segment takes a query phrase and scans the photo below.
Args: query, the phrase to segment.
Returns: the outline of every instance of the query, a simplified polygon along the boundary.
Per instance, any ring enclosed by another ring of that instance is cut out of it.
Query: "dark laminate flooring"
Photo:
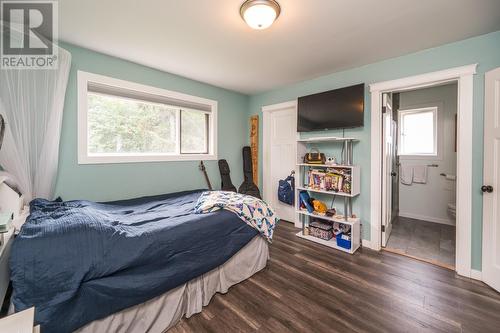
[[[500,294],[480,282],[457,276],[453,271],[409,258],[386,252],[376,252],[363,248],[353,256],[295,237],[297,229],[285,222],[281,222],[276,230],[271,250],[271,258],[266,268],[249,279],[231,288],[226,295],[217,294],[201,313],[180,321],[169,333],[188,332],[414,332],[500,332]]]
[[[421,259],[453,269],[455,265],[455,226],[448,225],[401,217],[398,217],[393,221],[391,233],[386,248],[388,250]]]

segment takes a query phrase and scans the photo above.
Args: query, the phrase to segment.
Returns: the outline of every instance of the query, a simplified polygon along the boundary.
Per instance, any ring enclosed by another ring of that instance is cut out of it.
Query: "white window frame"
[[[441,151],[440,142],[439,130],[440,126],[438,113],[439,107],[437,106],[428,106],[430,107],[425,107],[402,109],[398,110],[398,156],[403,159],[439,159]],[[402,152],[403,144],[402,130],[403,118],[405,115],[423,113],[425,112],[433,112],[434,132],[434,153],[418,153],[406,154]]]
[[[82,71],[77,71],[78,107],[78,164],[132,163],[143,162],[182,161],[207,160],[217,160],[217,111],[218,103],[217,101],[150,86]],[[115,88],[155,95],[184,102],[203,105],[209,108],[208,141],[208,153],[204,154],[196,154],[183,153],[181,155],[177,148],[176,154],[164,154],[152,153],[136,154],[138,153],[111,154],[107,155],[103,154],[93,155],[88,152],[88,106],[87,104],[89,83],[101,84],[110,86]]]

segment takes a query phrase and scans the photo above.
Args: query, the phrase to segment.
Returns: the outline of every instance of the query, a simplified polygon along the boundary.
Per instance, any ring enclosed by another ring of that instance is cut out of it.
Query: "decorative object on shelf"
[[[324,215],[326,213],[327,209],[327,207],[325,203],[319,200],[315,199],[313,201],[314,212]]]
[[[333,166],[337,164],[337,161],[335,157],[333,156],[329,157],[327,157],[326,160],[325,164],[331,166]]]
[[[326,211],[326,216],[331,217],[336,215],[337,213],[335,208],[331,208]]]
[[[286,178],[282,180],[279,180],[278,191],[278,200],[286,204],[290,205],[294,205],[294,194],[295,184],[294,175],[295,171],[292,171],[290,175]]]
[[[324,153],[320,153],[319,149],[315,148],[311,148],[309,153],[305,154],[303,159],[304,163],[311,164],[325,164],[326,160],[326,157]]]

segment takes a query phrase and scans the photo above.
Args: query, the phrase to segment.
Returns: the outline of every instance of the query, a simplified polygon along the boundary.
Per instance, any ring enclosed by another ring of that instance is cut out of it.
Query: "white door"
[[[498,191],[500,188],[500,67],[485,74],[485,95],[484,138],[484,184],[481,189],[483,192],[483,248],[482,253],[483,257],[482,274],[484,282],[488,284],[496,290],[500,291],[500,196]]]
[[[383,147],[382,186],[382,246],[385,247],[389,238],[392,227],[392,188],[393,178],[392,180],[393,167],[394,149],[393,147],[394,141],[393,137],[394,133],[394,124],[392,111],[391,96],[390,94],[383,94],[383,111],[384,109],[383,118]]]
[[[287,107],[281,107],[277,106],[277,110],[272,107],[264,108],[264,167],[263,171],[264,185],[264,198],[276,211],[280,218],[293,223],[295,219],[295,211],[293,206],[282,203],[277,198],[278,181],[287,177],[296,168],[296,158],[297,118],[296,107],[294,103],[287,103]]]

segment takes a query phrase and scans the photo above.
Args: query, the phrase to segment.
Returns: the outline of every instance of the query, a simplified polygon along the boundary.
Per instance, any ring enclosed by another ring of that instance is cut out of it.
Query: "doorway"
[[[262,107],[263,117],[263,196],[265,201],[271,204],[281,219],[295,224],[295,209],[293,205],[286,204],[278,200],[277,192],[278,188],[279,180],[284,179],[292,173],[296,169],[297,121],[297,106],[296,101],[288,102]]]
[[[457,81],[410,90],[386,92],[383,96],[383,175],[382,183],[387,192],[384,196],[387,208],[383,209],[382,246],[385,250],[455,270],[456,232],[456,170],[457,160],[456,131],[458,89]]]
[[[473,64],[394,80],[375,83],[370,85],[371,101],[371,135],[370,194],[370,247],[377,251],[382,249],[382,211],[386,203],[383,190],[383,174],[382,169],[383,163],[382,124],[383,120],[382,113],[382,99],[383,93],[395,91],[399,92],[454,82],[458,84],[457,119],[457,141],[456,200],[456,248],[455,271],[462,276],[471,277],[471,245],[472,239],[471,235],[472,225],[472,156],[473,144],[472,140],[473,106],[473,78],[476,71],[477,64]]]

